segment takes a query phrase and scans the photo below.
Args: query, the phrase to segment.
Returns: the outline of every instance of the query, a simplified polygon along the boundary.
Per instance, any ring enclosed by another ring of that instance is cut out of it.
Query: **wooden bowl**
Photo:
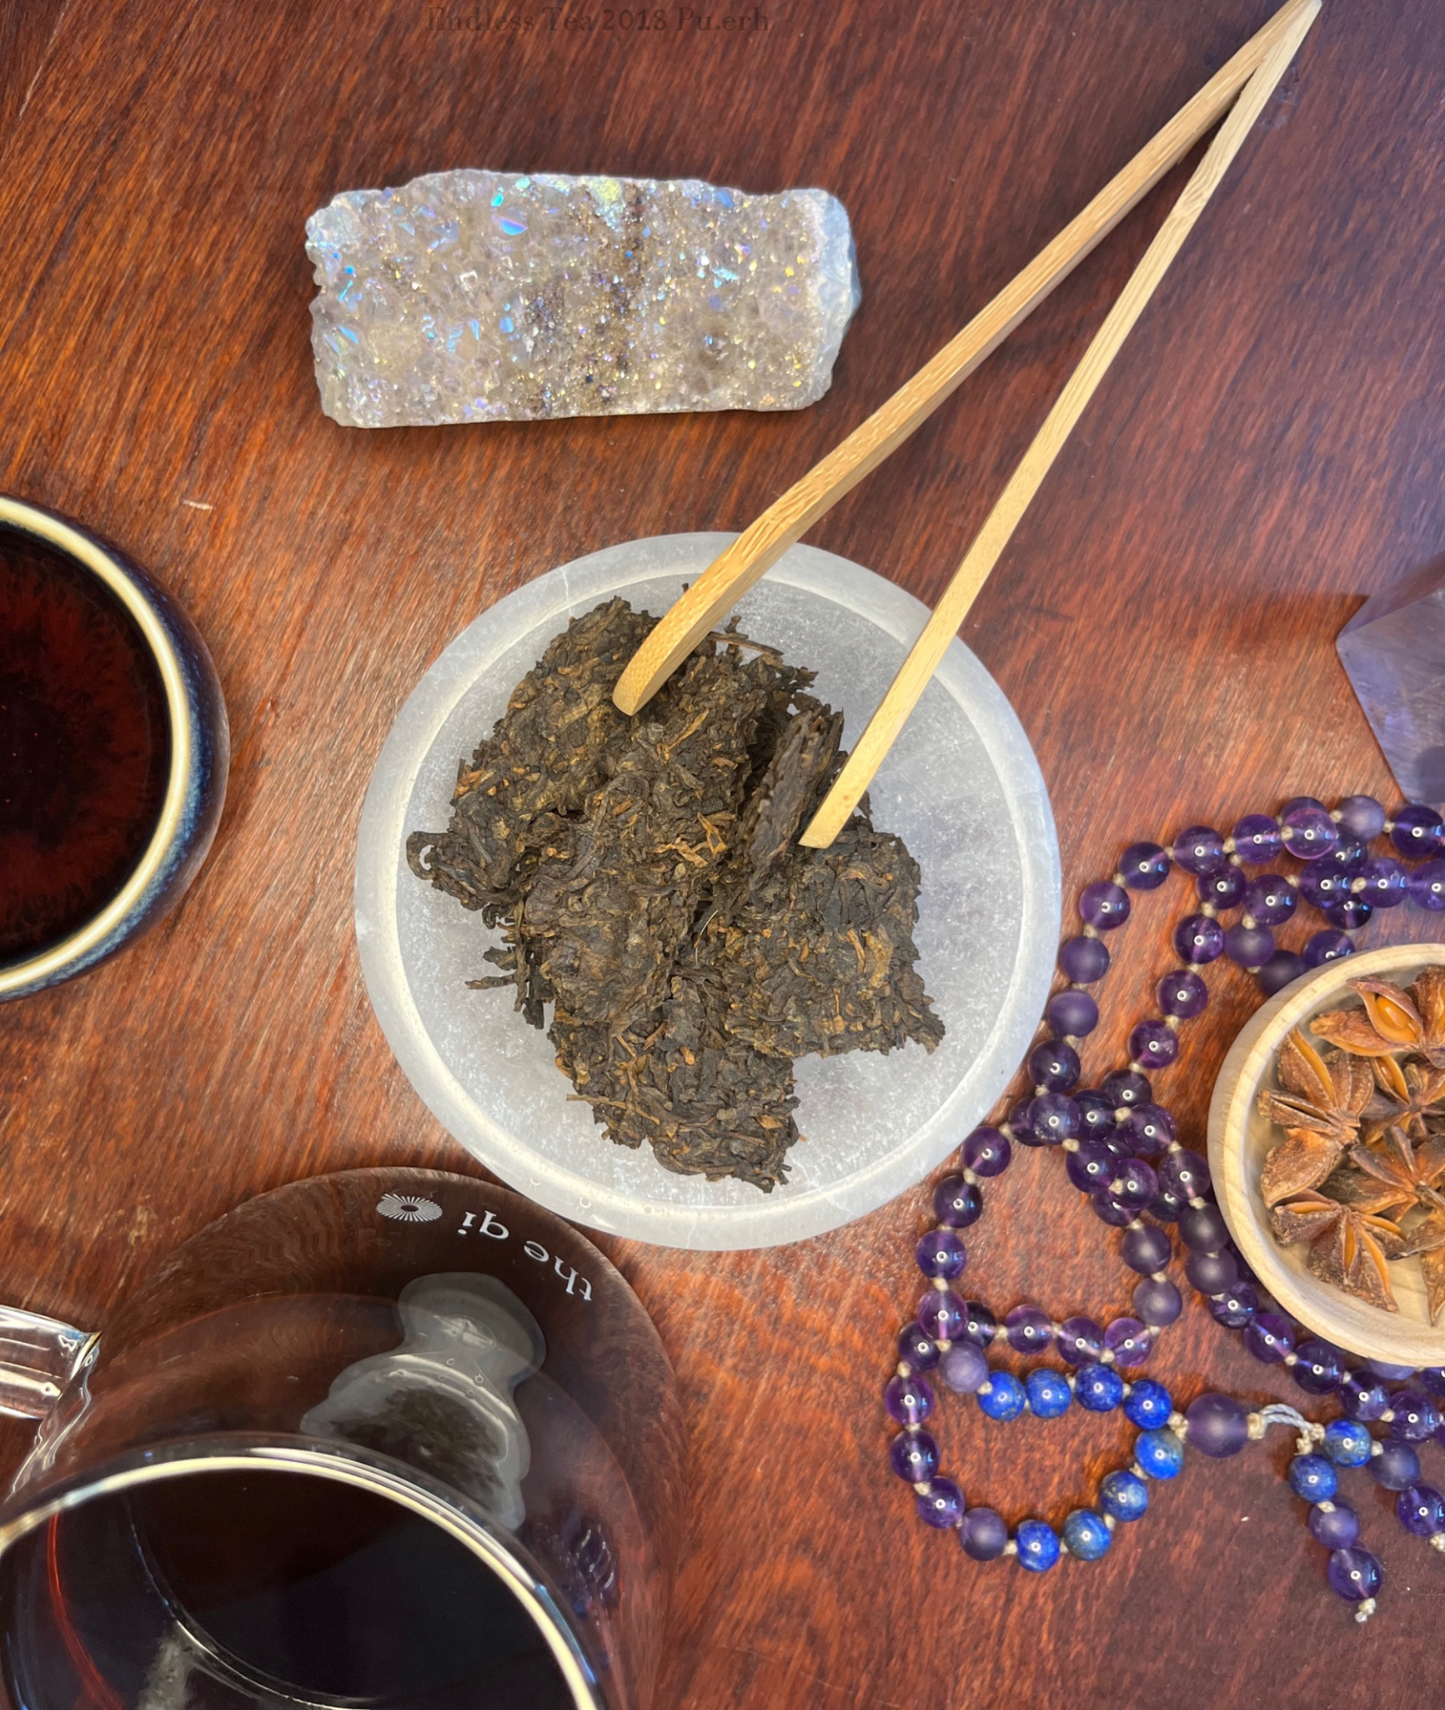
[[[1426,965],[1445,962],[1445,944],[1391,946],[1329,963],[1279,992],[1252,1017],[1225,1058],[1212,1095],[1208,1128],[1208,1154],[1217,1200],[1236,1244],[1261,1283],[1287,1313],[1328,1342],[1365,1357],[1413,1368],[1445,1366],[1445,1323],[1431,1326],[1418,1261],[1410,1259],[1390,1263],[1391,1286],[1400,1310],[1394,1314],[1357,1300],[1314,1277],[1305,1266],[1306,1247],[1281,1248],[1272,1234],[1259,1181],[1265,1156],[1283,1136],[1257,1109],[1262,1087],[1276,1087],[1275,1054],[1289,1031],[1308,1024],[1313,1016],[1359,1003],[1349,980],[1372,976],[1407,986]]]

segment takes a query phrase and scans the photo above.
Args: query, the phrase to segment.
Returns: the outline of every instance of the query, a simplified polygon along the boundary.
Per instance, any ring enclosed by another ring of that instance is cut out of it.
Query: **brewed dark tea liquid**
[[[91,1501],[40,1530],[0,1561],[0,1664],[15,1710],[250,1710],[285,1705],[366,1705],[375,1710],[571,1710],[574,1701],[534,1621],[493,1572],[442,1528],[377,1495],[306,1475],[248,1471],[194,1474]]]
[[[55,549],[20,530],[0,525],[0,965],[28,958],[79,930],[121,888],[145,849],[157,824],[170,762],[170,739],[162,681],[135,622],[118,599],[86,570]]]

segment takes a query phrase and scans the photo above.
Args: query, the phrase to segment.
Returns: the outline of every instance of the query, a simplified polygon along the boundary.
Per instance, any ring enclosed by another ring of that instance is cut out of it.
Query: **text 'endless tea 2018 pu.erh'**
[[[793,1061],[801,1055],[890,1050],[912,1039],[932,1050],[944,1033],[914,964],[919,869],[898,837],[874,829],[864,805],[828,850],[803,849],[792,841],[839,768],[842,718],[808,692],[814,674],[731,630],[707,639],[637,717],[623,716],[610,699],[618,675],[656,620],[617,598],[572,621],[512,693],[506,713],[459,772],[448,829],[412,833],[406,851],[412,870],[502,930],[503,943],[483,953],[502,972],[468,983],[510,989],[526,1022],[548,1028],[561,1067],[613,1140],[630,1148],[651,1145],[661,1165],[681,1173],[741,1178],[766,1191],[785,1179],[787,1149],[798,1139]]]

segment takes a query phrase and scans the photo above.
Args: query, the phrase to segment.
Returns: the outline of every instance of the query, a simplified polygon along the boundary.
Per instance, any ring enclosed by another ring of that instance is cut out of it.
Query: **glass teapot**
[[[7,1710],[472,1710],[647,1710],[681,1523],[683,1427],[672,1371],[652,1323],[619,1272],[571,1226],[515,1195],[479,1180],[427,1171],[377,1168],[315,1178],[257,1197],[192,1237],[98,1334],[0,1308],[0,1411],[39,1420],[36,1440],[0,1512],[0,1705]]]

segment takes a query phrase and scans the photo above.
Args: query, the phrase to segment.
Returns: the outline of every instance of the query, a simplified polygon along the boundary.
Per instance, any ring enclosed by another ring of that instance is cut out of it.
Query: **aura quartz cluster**
[[[834,360],[860,295],[848,215],[836,197],[815,188],[756,195],[703,183],[458,170],[423,176],[398,189],[345,191],[307,220],[307,248],[320,290],[311,304],[316,375],[324,412],[343,425],[369,427],[726,409],[793,410],[815,402],[828,390]]]

